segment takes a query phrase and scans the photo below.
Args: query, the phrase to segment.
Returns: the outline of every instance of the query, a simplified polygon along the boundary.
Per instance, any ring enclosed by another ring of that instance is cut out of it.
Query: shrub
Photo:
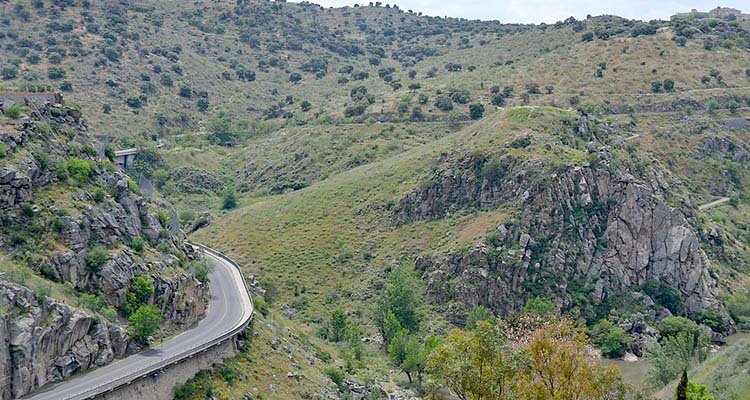
[[[106,193],[102,187],[96,187],[94,190],[93,194],[93,198],[95,202],[99,203],[103,201],[104,201]]]
[[[590,329],[590,335],[594,344],[601,350],[603,355],[609,357],[622,357],[625,353],[632,340],[623,329],[604,319],[599,321]]]
[[[160,310],[155,306],[151,305],[149,306],[140,306],[129,318],[129,332],[134,339],[142,343],[150,336],[157,331],[162,318]]]
[[[109,259],[109,255],[105,249],[98,247],[89,251],[85,257],[85,261],[87,269],[91,272],[98,273],[104,265]]]
[[[0,159],[6,157],[8,152],[7,147],[4,143],[0,142]]]
[[[18,68],[14,66],[4,66],[1,71],[2,79],[7,80],[13,79],[17,78]]]
[[[192,263],[192,270],[193,274],[197,280],[205,284],[209,281],[208,276],[209,271],[210,273],[211,267],[208,262],[204,259]]]
[[[77,157],[71,157],[67,162],[65,168],[70,176],[80,183],[86,183],[90,177],[93,173],[93,169],[90,162]]]
[[[473,330],[476,326],[479,321],[490,321],[494,325],[495,318],[493,312],[488,308],[484,306],[480,305],[473,308],[469,313],[467,317],[466,326],[465,324],[466,329]]]
[[[675,337],[684,333],[696,338],[701,335],[701,331],[696,323],[686,318],[677,316],[673,316],[663,319],[659,327],[659,330],[662,336],[667,337]]]
[[[737,111],[739,107],[739,105],[736,101],[732,100],[731,100],[727,103],[727,107],[731,114],[736,114]]]
[[[20,116],[21,112],[21,108],[20,106],[16,104],[12,104],[3,110],[3,114],[8,117],[14,119],[18,119]]]
[[[711,328],[714,332],[723,333],[727,331],[728,327],[721,314],[714,310],[710,309],[703,309],[698,312],[696,317],[696,321],[707,326]]]
[[[22,209],[22,214],[28,218],[32,218],[36,215],[35,214],[34,208],[32,204],[26,204]]]
[[[324,369],[323,373],[336,384],[340,391],[343,391],[343,381],[345,377],[344,373],[341,369],[334,367],[328,367]]]
[[[737,294],[730,297],[726,302],[727,311],[728,311],[730,315],[738,325],[738,327],[745,329],[750,329],[750,295],[744,294]]]
[[[48,70],[48,78],[53,80],[57,80],[65,78],[66,74],[64,69],[60,67],[49,67]]]
[[[133,96],[126,98],[126,103],[129,107],[134,108],[140,108],[142,105],[142,101],[140,97]]]
[[[667,79],[663,81],[663,87],[665,91],[670,92],[674,90],[674,81],[670,79]]]
[[[222,209],[232,209],[237,207],[237,202],[236,191],[234,187],[230,185],[224,189],[222,205]]]
[[[135,252],[139,254],[143,253],[144,250],[146,245],[146,242],[142,237],[138,236],[134,238],[133,239],[131,243],[131,247]]]
[[[470,117],[475,120],[481,119],[484,115],[485,109],[484,105],[479,103],[474,103],[476,104],[471,104],[469,108],[470,112]]]
[[[668,309],[673,314],[680,314],[683,308],[680,293],[678,290],[669,285],[662,283],[658,283],[654,281],[647,281],[641,286],[641,290],[659,304]]]
[[[207,99],[203,98],[202,98],[197,101],[197,109],[202,112],[206,111],[207,110],[209,106],[209,102]]]
[[[269,311],[269,306],[265,299],[264,298],[259,296],[255,296],[253,300],[254,306],[257,311],[261,313],[264,317],[268,315]]]
[[[443,95],[439,95],[436,99],[435,103],[435,107],[436,107],[441,110],[446,112],[452,110],[453,108],[453,102],[451,98],[447,96]]]
[[[34,153],[33,151],[33,156],[37,163],[40,169],[46,169],[48,165],[48,154],[41,151],[35,151]]]
[[[550,300],[537,297],[529,300],[526,303],[522,308],[522,313],[527,314],[544,316],[557,314],[558,310],[554,303]]]
[[[184,98],[191,98],[192,96],[192,91],[190,87],[184,85],[180,87],[179,92],[179,96],[183,97]]]

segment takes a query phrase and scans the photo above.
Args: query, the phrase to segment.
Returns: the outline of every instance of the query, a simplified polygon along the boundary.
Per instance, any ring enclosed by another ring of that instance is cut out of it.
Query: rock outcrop
[[[517,309],[532,296],[553,297],[561,308],[570,308],[581,301],[580,293],[595,305],[617,294],[636,290],[649,280],[678,289],[685,312],[692,315],[705,308],[717,310],[729,319],[718,298],[717,281],[711,274],[709,260],[701,248],[689,204],[682,204],[671,195],[669,179],[657,168],[647,169],[639,178],[611,167],[608,147],[590,143],[589,150],[596,159],[594,167],[588,163],[546,176],[527,163],[517,169],[509,162],[499,162],[466,156],[446,169],[435,171],[428,183],[404,198],[393,214],[397,223],[441,217],[468,209],[493,209],[505,204],[521,209],[515,216],[488,234],[488,238],[470,250],[440,255],[424,254],[417,259],[416,268],[423,273],[429,295],[434,299],[447,303],[448,313],[458,323],[470,308],[480,304],[488,306],[501,314]],[[487,165],[494,165],[488,173]]]
[[[125,354],[128,350],[129,339],[126,330],[103,320],[73,309],[68,306],[49,297],[37,298],[32,291],[22,286],[0,279],[0,306],[4,311],[0,317],[0,378],[0,398],[7,399],[20,397],[41,386],[106,363]]]
[[[112,310],[122,310],[136,276],[147,276],[154,286],[154,294],[147,302],[161,308],[163,327],[186,327],[198,321],[204,312],[207,288],[190,273],[184,264],[194,258],[189,246],[183,246],[180,239],[169,232],[155,212],[155,205],[139,194],[130,178],[106,160],[97,160],[94,148],[97,144],[91,138],[79,112],[63,105],[49,103],[33,109],[32,115],[20,117],[16,127],[5,132],[0,129],[0,138],[10,154],[0,161],[0,251],[23,253],[25,262],[38,275],[51,281],[68,284],[75,290],[97,296]],[[130,342],[125,328],[82,313],[51,299],[37,302],[27,289],[7,283],[9,293],[2,292],[11,311],[2,313],[5,342],[0,341],[0,357],[11,357],[0,368],[8,377],[1,399],[24,395],[44,384],[110,361],[126,352]],[[87,257],[95,250],[106,252],[106,260],[94,268],[87,264]],[[91,170],[84,178],[72,176],[71,159]],[[120,323],[127,319],[108,317]]]

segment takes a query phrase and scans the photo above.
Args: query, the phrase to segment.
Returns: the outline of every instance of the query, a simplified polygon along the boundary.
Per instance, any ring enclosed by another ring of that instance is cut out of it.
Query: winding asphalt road
[[[64,381],[43,391],[25,398],[31,400],[40,400],[85,399],[123,385],[144,375],[159,371],[163,367],[197,352],[212,344],[225,338],[248,323],[252,317],[253,305],[241,274],[232,262],[215,252],[205,251],[206,258],[215,267],[209,272],[210,288],[210,302],[204,318],[194,327],[157,346]]]

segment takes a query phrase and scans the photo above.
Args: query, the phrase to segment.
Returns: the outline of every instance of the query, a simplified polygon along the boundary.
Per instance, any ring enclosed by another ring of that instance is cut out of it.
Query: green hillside
[[[406,328],[420,350],[457,328],[470,330],[480,316],[499,318],[498,332],[530,316],[570,319],[607,361],[622,366],[626,382],[657,398],[671,397],[680,367],[690,367],[690,380],[706,385],[716,399],[743,399],[743,330],[750,329],[750,57],[750,24],[739,19],[693,17],[647,22],[606,15],[535,25],[435,17],[381,3],[329,9],[310,3],[252,0],[104,2],[75,0],[35,1],[0,2],[0,131],[16,134],[28,108],[9,109],[3,102],[19,93],[62,91],[67,107],[83,112],[87,140],[69,151],[93,159],[95,151],[137,147],[140,153],[127,172],[141,194],[159,205],[159,224],[166,227],[174,212],[192,239],[227,253],[260,283],[256,296],[260,313],[242,354],[182,385],[177,397],[235,399],[346,398],[352,385],[364,385],[372,394],[435,395],[446,392],[429,370],[407,378],[387,347],[381,306],[395,278],[413,285],[416,327]],[[93,197],[99,183],[38,193],[36,203],[85,208],[75,195]],[[16,255],[9,269],[25,269],[23,261],[59,252],[57,240],[33,238],[33,226],[18,230],[28,237],[23,258]],[[0,152],[2,163],[29,160],[42,143]],[[526,346],[534,323],[507,337],[509,349]],[[145,255],[167,256],[162,232],[157,232]],[[58,282],[48,286],[53,296],[75,302],[77,295]],[[30,271],[29,286],[43,287],[50,279],[37,269]],[[719,344],[729,336],[729,345],[705,358],[711,342]],[[618,361],[628,352],[640,357],[636,365]],[[530,354],[523,349],[513,361],[522,366]],[[51,224],[52,212],[43,212],[44,228]],[[19,246],[0,243],[9,255]],[[133,248],[132,237],[119,246]],[[95,165],[114,170],[106,160]]]

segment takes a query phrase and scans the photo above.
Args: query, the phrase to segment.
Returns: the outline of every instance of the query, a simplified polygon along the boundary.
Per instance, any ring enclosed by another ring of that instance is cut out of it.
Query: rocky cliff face
[[[154,211],[154,205],[141,196],[127,176],[106,161],[96,160],[94,148],[99,146],[89,135],[79,112],[59,104],[48,103],[24,117],[11,129],[0,127],[0,139],[8,150],[0,165],[0,251],[13,252],[39,275],[53,282],[66,283],[79,292],[97,295],[109,306],[118,309],[128,301],[128,293],[136,276],[145,275],[154,285],[154,294],[149,301],[161,309],[163,326],[186,327],[196,322],[204,312],[207,288],[185,269],[183,264],[193,258],[191,250],[170,234]],[[4,296],[1,331],[0,356],[10,361],[0,366],[7,379],[2,379],[2,399],[24,395],[44,384],[110,361],[126,353],[130,341],[125,328],[52,300],[36,301],[27,289],[5,282],[2,292]],[[83,180],[72,177],[76,169],[69,167],[71,159],[81,160],[92,170]],[[107,259],[95,269],[88,265],[87,256],[96,249],[106,249]],[[135,241],[141,241],[143,249],[137,251],[130,248]]]
[[[126,330],[118,326],[75,310],[51,298],[37,299],[30,289],[0,279],[0,306],[4,311],[0,319],[0,398],[7,399],[20,397],[43,385],[91,368],[105,364],[127,353],[129,340]]]
[[[690,204],[682,204],[670,194],[670,181],[660,169],[650,167],[642,171],[639,178],[612,166],[609,147],[593,141],[588,146],[592,162],[558,171],[536,168],[533,164],[543,165],[545,161],[529,161],[522,165],[463,156],[432,173],[429,182],[404,198],[393,214],[393,220],[399,223],[440,217],[468,209],[492,209],[505,206],[520,210],[510,219],[488,234],[487,238],[472,249],[445,254],[424,254],[417,259],[415,267],[423,273],[430,297],[448,304],[449,312],[458,323],[470,308],[480,304],[489,306],[501,314],[517,309],[532,296],[551,297],[564,309],[587,303],[598,305],[618,294],[638,291],[640,286],[649,281],[667,285],[678,290],[685,311],[691,316],[705,307],[716,310],[727,316],[718,298],[716,278],[711,275],[708,258],[701,248]],[[495,165],[494,172],[486,172],[489,164]]]

